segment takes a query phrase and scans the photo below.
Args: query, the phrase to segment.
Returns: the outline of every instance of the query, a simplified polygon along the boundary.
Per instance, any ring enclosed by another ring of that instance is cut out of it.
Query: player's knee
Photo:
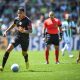
[[[50,49],[50,45],[48,45],[47,44],[46,49]]]
[[[12,51],[10,49],[6,49],[6,52],[10,53]]]
[[[59,46],[55,46],[55,49],[59,49]]]
[[[13,45],[9,45],[7,49],[6,48],[6,52],[9,52],[10,53],[13,49],[14,48]]]

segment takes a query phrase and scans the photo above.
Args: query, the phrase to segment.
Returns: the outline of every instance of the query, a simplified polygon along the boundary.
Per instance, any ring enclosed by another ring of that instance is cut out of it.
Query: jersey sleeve
[[[60,20],[58,20],[58,26],[61,26],[62,24]]]
[[[15,24],[16,24],[17,18],[15,18],[13,22]]]
[[[28,23],[28,29],[32,29],[32,22],[29,18]]]
[[[60,20],[58,20],[58,24],[60,32],[60,36],[62,37],[62,24]]]

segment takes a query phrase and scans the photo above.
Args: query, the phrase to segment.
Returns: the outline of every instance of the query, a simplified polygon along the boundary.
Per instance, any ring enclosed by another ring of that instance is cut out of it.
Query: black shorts
[[[59,44],[59,35],[57,34],[46,34],[46,40],[47,38],[46,45],[50,45],[53,44],[58,46]]]
[[[12,45],[13,43],[14,48],[18,46],[19,45],[21,45],[21,47],[23,51],[27,51],[29,44],[29,35],[26,35],[22,33],[18,34],[17,34],[11,42]]]

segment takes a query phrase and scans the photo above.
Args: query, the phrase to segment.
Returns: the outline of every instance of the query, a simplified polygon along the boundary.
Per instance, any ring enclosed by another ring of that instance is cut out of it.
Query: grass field
[[[29,55],[29,60],[30,66],[29,70],[26,70],[25,67],[24,59],[23,58],[21,52],[16,51],[12,51],[10,55],[4,70],[3,72],[0,72],[0,80],[80,80],[80,64],[76,64],[76,60],[78,53],[77,51],[73,51],[74,56],[73,58],[69,58],[67,52],[66,52],[65,56],[62,56],[60,52],[60,64],[55,64],[55,57],[52,50],[51,52],[50,50],[50,64],[47,65],[45,64],[44,51],[28,51]],[[19,72],[17,72],[15,73],[10,70],[10,66],[14,63],[15,63],[19,64],[20,68]],[[1,63],[4,51],[1,51],[0,49],[0,63]]]

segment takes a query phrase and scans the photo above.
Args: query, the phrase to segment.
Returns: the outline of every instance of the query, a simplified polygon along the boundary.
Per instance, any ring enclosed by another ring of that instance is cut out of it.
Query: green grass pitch
[[[4,70],[3,72],[0,72],[0,80],[80,80],[80,64],[76,64],[76,60],[78,53],[78,51],[73,51],[74,56],[73,58],[69,58],[68,55],[67,51],[63,57],[60,52],[60,58],[59,56],[60,62],[60,64],[55,64],[55,56],[53,51],[50,51],[50,55],[49,58],[50,56],[49,62],[50,60],[50,64],[46,65],[48,64],[43,64],[45,63],[44,52],[45,51],[28,51],[29,57],[29,61],[30,65],[29,70],[26,70],[25,65],[25,63],[22,55],[21,52],[17,51],[12,51],[10,55]],[[10,68],[13,63],[15,63],[19,64],[20,67],[19,72],[13,73],[15,72],[12,72]],[[2,61],[3,54],[5,51],[0,50],[0,65]]]

